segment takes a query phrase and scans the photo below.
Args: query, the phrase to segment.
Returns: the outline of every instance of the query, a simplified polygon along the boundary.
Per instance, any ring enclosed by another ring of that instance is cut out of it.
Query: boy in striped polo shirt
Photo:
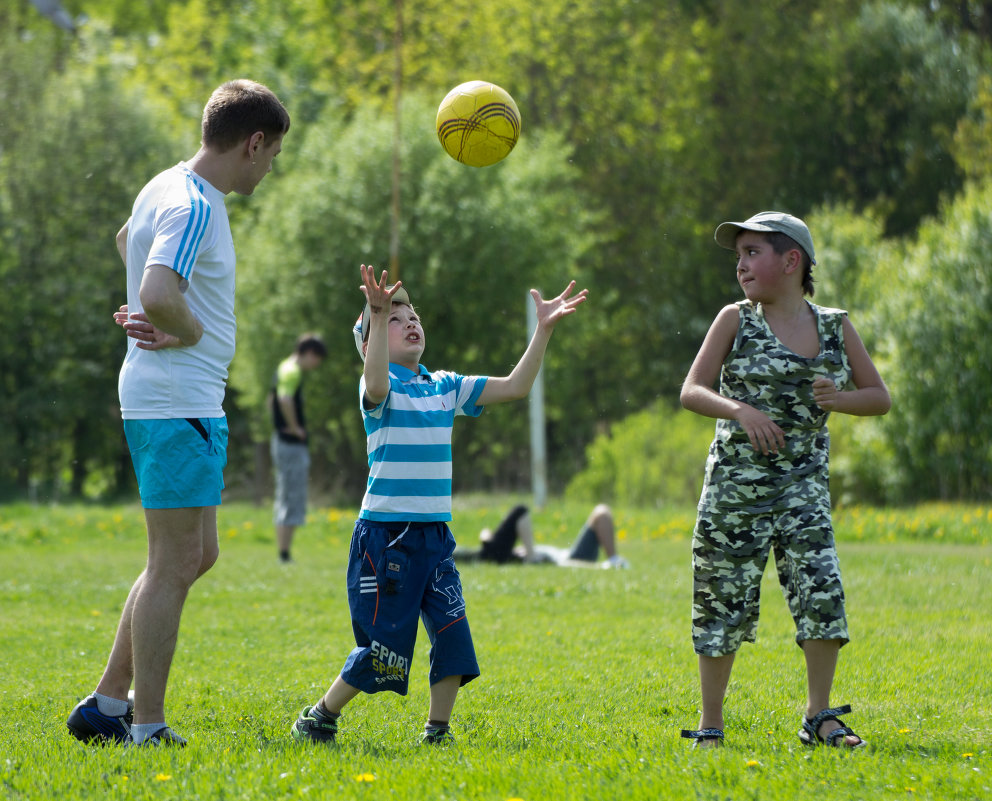
[[[373,267],[360,266],[367,306],[355,326],[356,343],[365,363],[360,386],[360,403],[367,433],[370,473],[361,512],[353,533],[347,576],[348,594],[356,643],[340,674],[320,701],[302,711],[290,732],[297,741],[334,741],[342,708],[358,694],[389,690],[406,695],[419,617],[430,638],[430,707],[422,743],[441,744],[454,740],[448,727],[458,688],[479,675],[459,577],[452,555],[455,543],[447,523],[451,518],[451,429],[456,415],[479,416],[484,405],[524,398],[531,389],[555,325],[587,299],[587,289],[572,296],[574,281],[558,296],[546,301],[533,289],[538,325],[525,353],[507,377],[464,376],[444,371],[430,372],[419,363],[426,343],[421,323],[401,282],[389,286],[385,270],[376,282]]]

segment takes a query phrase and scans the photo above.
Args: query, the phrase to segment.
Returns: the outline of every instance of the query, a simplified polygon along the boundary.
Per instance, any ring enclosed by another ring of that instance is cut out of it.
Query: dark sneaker
[[[422,745],[432,745],[443,746],[455,744],[455,739],[449,728],[437,729],[426,731],[422,734],[419,742]]]
[[[83,742],[92,742],[98,740],[108,742],[125,742],[129,740],[133,714],[133,704],[129,701],[127,713],[121,717],[112,717],[104,714],[99,710],[96,698],[91,694],[78,703],[67,718],[67,726],[72,735]]]
[[[291,728],[291,736],[299,742],[317,742],[334,743],[338,729],[338,723],[336,719],[330,719],[316,711],[315,707],[305,707]]]
[[[140,743],[135,743],[129,736],[128,745],[135,747],[185,747],[187,743],[186,739],[177,734],[170,727],[165,726]]]

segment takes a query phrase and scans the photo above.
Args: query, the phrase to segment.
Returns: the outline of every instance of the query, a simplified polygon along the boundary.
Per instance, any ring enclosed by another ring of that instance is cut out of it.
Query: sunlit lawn
[[[759,640],[739,654],[728,698],[727,747],[719,753],[694,752],[678,734],[698,720],[698,686],[688,631],[692,510],[616,510],[622,551],[632,563],[630,571],[467,565],[461,571],[483,676],[462,690],[453,719],[459,745],[439,752],[415,745],[426,715],[426,640],[418,644],[410,696],[359,697],[345,712],[338,749],[298,747],[287,735],[292,719],[327,688],[352,644],[343,577],[354,510],[316,509],[298,536],[295,565],[277,564],[267,509],[233,503],[220,509],[222,559],[194,590],[187,606],[167,702],[170,723],[191,740],[186,750],[132,750],[87,747],[70,738],[63,721],[77,699],[92,689],[102,668],[124,597],[143,561],[143,522],[138,507],[0,507],[0,721],[0,785],[4,798],[191,798],[599,799],[992,798],[990,647],[992,643],[992,519],[989,507],[938,505],[902,510],[840,510],[836,516],[853,638],[842,654],[833,701],[855,706],[847,721],[871,743],[867,752],[848,754],[805,750],[796,737],[805,690],[801,656],[773,574],[766,573]],[[480,526],[495,524],[511,499],[459,498],[453,530],[464,543],[473,541]],[[588,510],[556,502],[535,515],[539,541],[568,545]]]

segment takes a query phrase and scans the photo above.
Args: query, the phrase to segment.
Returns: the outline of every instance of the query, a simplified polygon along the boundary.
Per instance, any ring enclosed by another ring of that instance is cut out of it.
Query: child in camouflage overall
[[[779,580],[797,629],[796,640],[803,650],[807,671],[808,699],[799,735],[804,744],[856,748],[866,744],[837,717],[850,707],[831,708],[829,698],[840,647],[848,641],[843,592],[831,525],[826,418],[831,411],[860,415],[884,415],[891,405],[887,389],[845,311],[812,305],[814,250],[810,232],[802,220],[782,212],[762,212],[743,222],[724,222],[715,230],[716,243],[737,253],[736,275],[746,299],[722,309],[713,322],[684,382],[680,400],[684,408],[718,420],[709,452],[693,541],[693,592],[692,639],[699,661],[702,713],[698,729],[681,732],[698,746],[721,746],[724,737],[723,703],[736,652],[744,641],[755,641],[761,578],[770,550],[774,549]]]

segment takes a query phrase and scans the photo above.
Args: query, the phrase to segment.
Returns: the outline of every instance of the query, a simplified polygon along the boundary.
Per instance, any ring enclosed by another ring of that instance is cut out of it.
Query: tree
[[[557,256],[581,274],[594,296],[579,324],[549,353],[548,375],[580,401],[551,408],[549,426],[561,469],[576,470],[595,431],[660,399],[672,399],[717,307],[739,295],[730,260],[711,240],[717,222],[777,207],[805,216],[836,208],[881,224],[882,256],[971,182],[984,182],[989,89],[975,80],[989,56],[988,3],[762,0],[746,10],[730,0],[603,3],[592,0],[509,0],[489,5],[473,0],[406,0],[403,83],[421,99],[404,106],[403,265],[420,284],[417,296],[436,308],[442,271],[483,258],[488,284],[470,269],[458,273],[467,286],[508,311],[487,351],[473,343],[483,321],[475,317],[453,332],[474,346],[458,353],[429,352],[441,362],[492,369],[490,358],[512,359],[525,304],[516,294],[521,277],[549,275],[544,264]],[[187,154],[195,148],[202,101],[219,82],[243,74],[272,86],[294,115],[283,163],[293,163],[295,143],[310,142],[308,160],[289,171],[323,217],[310,212],[295,192],[267,182],[260,195],[279,197],[280,209],[231,202],[231,222],[252,244],[238,249],[250,287],[257,250],[266,265],[289,261],[303,286],[294,296],[314,328],[327,312],[352,317],[336,299],[354,292],[321,266],[328,244],[349,268],[387,241],[389,143],[378,124],[393,110],[395,4],[372,0],[148,0],[61,0],[72,17],[88,16],[76,38],[56,29],[25,0],[0,8],[0,51],[5,134],[0,144],[0,267],[11,288],[63,305],[86,292],[70,282],[56,293],[50,271],[59,242],[75,242],[88,259],[114,263],[109,235],[91,254],[92,232],[116,228],[136,188],[161,166],[161,153]],[[449,88],[472,77],[492,80],[511,91],[523,114],[522,142],[506,163],[491,171],[451,173],[433,137],[433,110]],[[261,276],[242,312],[242,335],[257,344],[236,359],[235,374],[243,376],[226,401],[237,450],[244,403],[253,411],[275,354],[288,349],[287,311],[265,293]],[[25,476],[71,474],[73,409],[58,407],[30,418],[46,435],[13,425],[0,434],[8,480],[16,458]],[[60,363],[52,345],[1,322],[10,339],[1,345],[20,371],[31,348],[47,356],[39,375],[7,377],[11,394],[64,381],[67,389],[82,392],[81,366],[114,361],[101,348],[121,345],[102,328],[78,330],[78,353],[99,353],[97,360]],[[463,445],[510,482],[521,470],[522,414],[498,408],[471,430],[484,433],[505,414],[507,435]],[[326,447],[339,442],[352,462],[362,459],[349,412],[334,401]],[[125,154],[112,178],[49,157],[57,146],[101,165],[102,147]],[[521,243],[475,254],[487,214],[503,242]],[[5,320],[24,320],[28,301],[13,295],[2,301]],[[857,295],[878,295],[883,284],[860,280]],[[359,118],[376,137],[372,147],[351,126]],[[54,205],[76,213],[39,218],[36,209]],[[338,136],[346,137],[350,164],[337,163]],[[83,144],[64,133],[80,125],[91,134]],[[120,430],[105,419],[101,444]],[[89,463],[113,461],[97,445]],[[851,260],[846,275],[872,273]],[[112,383],[116,365],[92,380]],[[132,113],[149,121],[130,131]],[[443,259],[433,260],[433,243],[443,244]]]
[[[896,346],[891,382],[895,401],[891,415],[891,439],[902,466],[906,499],[925,497],[982,499],[992,491],[992,406],[989,402],[989,388],[992,384],[992,345],[988,336],[989,310],[992,306],[992,267],[987,256],[992,244],[992,184],[972,186],[942,210],[941,216],[922,225],[917,240],[890,273],[901,276],[884,307]]]
[[[160,170],[172,147],[161,137],[140,96],[121,91],[98,39],[93,39],[93,51],[85,50],[67,65],[74,80],[30,80],[44,54],[25,47],[21,67],[27,78],[10,86],[31,93],[17,98],[18,124],[0,165],[0,273],[4,287],[4,314],[0,316],[0,341],[3,352],[3,391],[0,400],[4,425],[0,471],[24,490],[32,480],[80,494],[91,470],[101,469],[111,484],[125,480],[115,379],[124,351],[124,335],[112,322],[111,314],[125,299],[123,268],[113,238],[127,218],[134,194],[153,173],[152,158]]]
[[[815,124],[803,132],[828,137],[829,146],[807,162],[811,169],[800,173],[822,200],[852,199],[861,209],[877,209],[883,217],[887,236],[911,233],[923,218],[936,212],[941,198],[959,190],[963,179],[950,153],[956,121],[964,114],[974,89],[978,68],[973,42],[965,37],[952,37],[930,23],[921,11],[891,3],[866,4],[857,18],[842,24],[830,35],[818,36],[813,45],[831,53],[830,69],[820,73],[826,100],[821,114],[806,118]]]
[[[967,179],[978,182],[986,182],[992,178],[992,77],[984,75],[979,79],[977,91],[972,99],[969,114],[959,120],[954,140],[954,158]]]

